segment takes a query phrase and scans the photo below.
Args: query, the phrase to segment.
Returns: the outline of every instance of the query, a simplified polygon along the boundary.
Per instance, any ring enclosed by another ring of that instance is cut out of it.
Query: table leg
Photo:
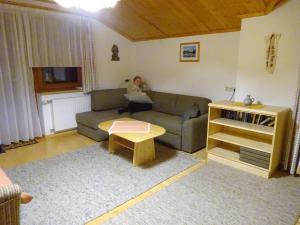
[[[136,143],[134,145],[133,161],[133,165],[136,166],[149,162],[155,159],[155,150],[154,139],[152,138],[153,139],[149,139],[142,142]]]
[[[118,145],[118,144],[114,142],[115,135],[113,134],[112,133],[109,137],[109,153],[113,153],[111,154],[115,153],[115,152],[119,146]]]

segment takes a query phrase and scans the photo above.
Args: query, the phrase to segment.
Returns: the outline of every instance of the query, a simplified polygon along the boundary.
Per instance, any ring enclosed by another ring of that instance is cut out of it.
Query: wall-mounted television
[[[34,79],[35,83],[35,88],[36,92],[42,92],[59,91],[79,89],[82,88],[82,76],[81,67],[34,67],[33,70]]]

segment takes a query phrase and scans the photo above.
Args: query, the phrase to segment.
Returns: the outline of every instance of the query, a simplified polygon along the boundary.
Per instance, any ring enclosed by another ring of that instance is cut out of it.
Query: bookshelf
[[[257,105],[248,107],[239,105],[231,101],[221,101],[209,103],[208,127],[207,144],[206,149],[208,158],[219,162],[263,177],[268,178],[275,172],[280,163],[286,126],[289,112],[289,108],[273,106]]]

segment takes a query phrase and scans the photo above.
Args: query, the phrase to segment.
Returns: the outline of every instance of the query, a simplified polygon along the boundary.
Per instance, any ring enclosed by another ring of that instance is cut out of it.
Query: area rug
[[[161,191],[138,203],[104,224],[107,225],[131,225],[135,224],[150,225],[239,225],[295,225],[300,212],[300,178],[290,177],[292,176],[285,177],[266,179],[247,173],[213,162],[209,162],[206,166],[190,174],[177,182],[172,184]]]
[[[132,151],[119,151],[115,154],[109,154],[105,146],[101,146],[97,144],[77,151],[64,154],[48,159],[32,162],[28,164],[7,170],[6,171],[8,175],[14,182],[19,184],[25,192],[31,193],[35,198],[30,204],[22,205],[21,212],[21,225],[81,225],[99,216],[149,189],[157,184],[178,173],[197,163],[197,159],[186,153],[176,151],[159,145],[156,154],[156,160],[142,167],[133,167],[132,162]]]

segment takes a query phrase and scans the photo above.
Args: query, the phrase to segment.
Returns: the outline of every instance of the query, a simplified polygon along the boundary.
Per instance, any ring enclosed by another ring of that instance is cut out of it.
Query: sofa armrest
[[[1,186],[0,189],[0,204],[2,204],[4,202],[8,201],[12,199],[18,199],[18,200],[20,203],[21,189],[19,186],[20,185],[12,184],[11,185],[5,186]]]
[[[182,129],[182,150],[191,153],[206,146],[207,131],[208,115],[209,114],[204,114],[199,117],[187,120],[183,122]]]
[[[10,184],[12,185],[5,186],[1,186],[0,189],[0,224],[19,225],[20,223],[20,205],[21,197],[20,199],[21,193],[21,189],[18,185],[14,184]]]

